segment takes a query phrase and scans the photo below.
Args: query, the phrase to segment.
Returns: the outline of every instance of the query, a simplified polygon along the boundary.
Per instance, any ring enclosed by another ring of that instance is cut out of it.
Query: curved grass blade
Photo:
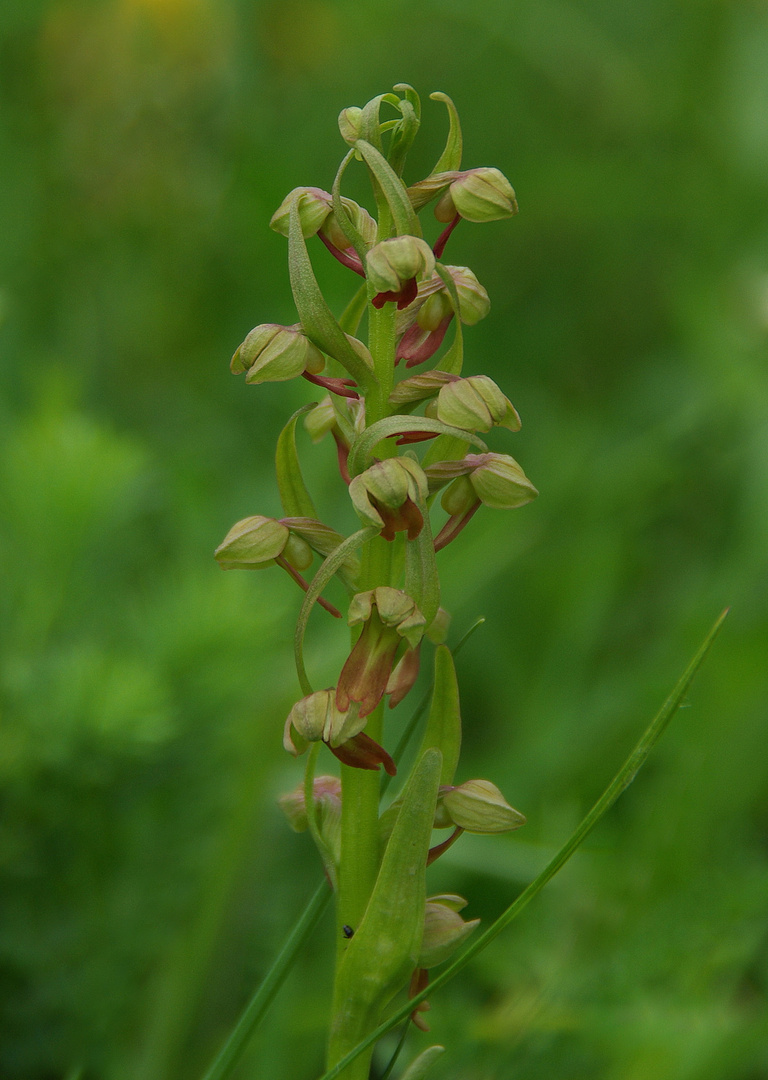
[[[614,778],[571,836],[545,868],[486,931],[478,936],[468,948],[432,981],[428,988],[416,995],[371,1033],[330,1070],[323,1074],[320,1080],[334,1080],[357,1057],[408,1016],[420,1002],[444,985],[460,971],[524,910],[531,901],[567,862],[583,841],[634,779],[681,703],[710,648],[728,612],[727,608],[719,617],[669,696]]]
[[[263,1018],[291,968],[298,954],[317,925],[330,899],[332,893],[327,881],[323,879],[306,906],[264,979],[245,1008],[223,1047],[202,1080],[225,1080],[232,1075],[257,1027]]]
[[[297,410],[290,418],[278,438],[276,450],[276,472],[279,495],[286,516],[317,519],[318,515],[302,476],[296,443],[296,427],[298,419],[317,405],[311,402]]]

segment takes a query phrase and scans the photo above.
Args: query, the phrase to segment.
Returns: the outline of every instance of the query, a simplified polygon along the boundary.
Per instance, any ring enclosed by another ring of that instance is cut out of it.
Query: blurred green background
[[[512,222],[457,229],[446,257],[474,269],[492,297],[492,316],[468,333],[466,371],[493,375],[523,415],[521,434],[492,436],[494,448],[515,454],[542,494],[519,513],[483,512],[441,559],[455,640],[480,614],[488,620],[459,658],[467,739],[460,777],[492,777],[530,820],[514,837],[465,838],[434,868],[433,884],[468,896],[467,916],[491,920],[548,858],[600,792],[724,605],[734,609],[688,701],[644,773],[560,877],[522,918],[432,1004],[433,1037],[450,1049],[434,1074],[446,1080],[756,1080],[768,1075],[768,773],[766,709],[768,545],[768,7],[763,0],[577,0],[388,0],[4,0],[0,29],[1,381],[0,524],[0,792],[0,1076],[11,1080],[192,1080],[199,1077],[320,876],[308,838],[290,833],[274,802],[301,774],[279,745],[282,719],[297,693],[289,646],[299,594],[281,574],[221,574],[210,553],[238,517],[280,512],[270,460],[286,415],[313,395],[305,383],[248,388],[228,373],[229,355],[256,322],[293,322],[284,240],[266,227],[272,211],[294,185],[329,186],[343,150],[336,113],[406,80],[423,95],[426,120],[407,177],[424,176],[443,146],[445,109],[425,99],[438,88],[455,98],[465,129],[465,166],[497,165],[517,188],[522,213]],[[332,932],[330,922],[298,967],[237,1076],[312,1080],[321,1068]],[[351,529],[329,446],[302,443],[325,519]],[[351,282],[317,245],[312,252],[329,299],[340,312]],[[339,665],[344,636],[321,656],[317,615],[308,658],[315,672]]]

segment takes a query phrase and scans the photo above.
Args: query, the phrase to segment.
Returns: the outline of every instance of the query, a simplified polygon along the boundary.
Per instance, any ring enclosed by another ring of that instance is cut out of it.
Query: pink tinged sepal
[[[404,699],[413,687],[418,677],[420,666],[420,644],[414,649],[408,649],[403,655],[393,670],[387,683],[385,692],[389,697],[389,707],[394,708]]]
[[[379,765],[383,765],[385,772],[390,776],[396,775],[397,769],[392,757],[377,743],[362,731],[351,739],[337,747],[330,747],[331,751],[342,763],[352,767],[370,770],[377,770]]]
[[[348,620],[350,625],[364,623],[362,631],[340,674],[336,695],[336,707],[345,713],[355,702],[359,704],[359,717],[365,717],[374,710],[384,695],[401,642],[405,641],[411,648],[415,648],[424,633],[426,620],[411,597],[401,590],[383,586],[355,595],[350,605]]]
[[[402,360],[406,360],[406,367],[410,368],[425,362],[433,356],[441,346],[453,316],[452,312],[443,318],[435,329],[423,329],[417,321],[404,333],[397,347],[396,356],[396,363]]]

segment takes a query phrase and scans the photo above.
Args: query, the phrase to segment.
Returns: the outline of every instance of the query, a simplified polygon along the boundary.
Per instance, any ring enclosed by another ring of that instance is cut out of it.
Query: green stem
[[[394,385],[395,330],[396,306],[393,302],[386,302],[379,311],[370,305],[368,310],[369,328],[369,347],[374,363],[374,371],[378,384],[366,397],[366,427],[390,414],[390,409],[388,400]]]

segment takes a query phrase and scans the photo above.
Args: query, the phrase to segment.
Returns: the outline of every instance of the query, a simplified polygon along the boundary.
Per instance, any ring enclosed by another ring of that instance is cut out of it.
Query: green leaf
[[[463,364],[463,335],[458,294],[454,280],[445,266],[438,262],[436,266],[436,271],[445,284],[454,313],[454,337],[451,345],[447,352],[436,363],[436,369],[460,376]]]
[[[297,199],[291,204],[289,224],[289,267],[291,286],[297,310],[305,333],[316,346],[339,361],[362,388],[371,387],[375,381],[373,373],[350,345],[324,298],[315,277],[301,230]]]
[[[397,235],[412,235],[421,238],[422,233],[419,221],[413,209],[405,187],[399,177],[376,147],[362,139],[355,142],[355,147],[361,154],[377,183],[389,208]]]
[[[365,470],[370,464],[369,460],[376,445],[384,439],[410,431],[427,432],[434,432],[441,435],[449,435],[475,446],[483,452],[488,452],[488,446],[476,435],[445,424],[440,421],[420,416],[413,417],[405,416],[390,416],[374,423],[358,436],[350,450],[348,461],[348,469],[352,477]]]
[[[443,757],[443,766],[440,781],[441,785],[451,785],[458,765],[462,734],[458,683],[451,651],[444,645],[439,645],[435,652],[435,670],[431,706],[429,715],[421,746],[422,754],[428,747],[436,747],[441,750]]]
[[[680,705],[728,613],[727,609],[719,617],[664,704],[609,785],[578,827],[546,867],[488,929],[474,940],[465,951],[433,980],[428,988],[416,995],[403,1006],[393,1012],[387,1020],[370,1033],[340,1061],[321,1076],[320,1080],[335,1080],[349,1064],[408,1016],[418,1004],[444,985],[460,971],[524,910],[531,901],[558,872],[633,780]]]
[[[379,530],[371,527],[360,530],[346,539],[324,560],[309,586],[298,619],[294,636],[294,650],[297,673],[303,694],[307,695],[313,692],[312,687],[308,679],[303,659],[303,642],[308,620],[313,606],[330,580],[352,553],[369,539],[378,535]]]
[[[348,946],[338,970],[329,1051],[329,1060],[339,1059],[377,1022],[382,1010],[407,981],[416,966],[423,934],[426,893],[426,863],[433,823],[442,763],[440,750],[430,749],[422,757],[412,772],[402,796],[402,803],[364,916]]]
[[[456,108],[451,98],[442,92],[435,92],[430,95],[430,100],[441,101],[446,105],[449,116],[449,132],[444,150],[433,169],[431,174],[460,170],[463,144],[460,122]]]
[[[285,515],[317,519],[318,515],[303,479],[297,450],[295,433],[298,419],[307,412],[316,407],[316,403],[310,403],[297,410],[291,417],[278,437],[276,452],[276,469],[278,490]]]

